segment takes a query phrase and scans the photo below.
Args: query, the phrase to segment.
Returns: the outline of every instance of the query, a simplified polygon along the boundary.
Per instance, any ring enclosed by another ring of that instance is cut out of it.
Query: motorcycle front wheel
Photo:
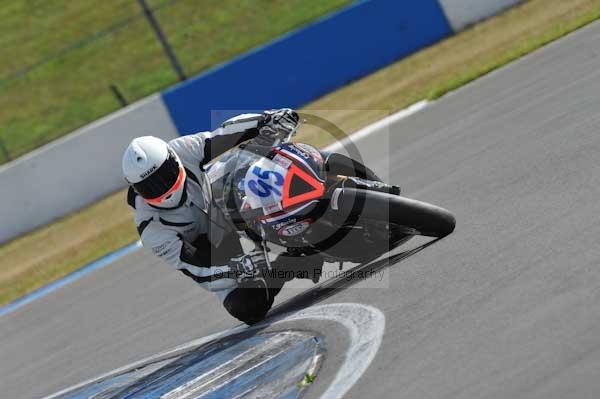
[[[369,219],[376,220],[403,227],[407,234],[442,238],[454,232],[456,222],[455,217],[446,209],[427,203],[392,194],[353,188],[338,188],[332,198],[331,207],[337,211],[338,220],[348,221],[363,217]]]

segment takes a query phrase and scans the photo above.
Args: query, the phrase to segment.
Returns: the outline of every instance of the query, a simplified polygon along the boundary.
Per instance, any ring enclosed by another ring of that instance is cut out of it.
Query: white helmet
[[[123,155],[122,168],[125,179],[144,200],[151,205],[163,208],[172,208],[180,206],[184,195],[186,172],[179,158],[166,142],[158,138],[149,136],[135,138],[129,145]]]

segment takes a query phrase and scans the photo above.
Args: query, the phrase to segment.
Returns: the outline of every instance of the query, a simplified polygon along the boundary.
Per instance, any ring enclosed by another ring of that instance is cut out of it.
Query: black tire
[[[333,196],[331,207],[338,212],[339,220],[348,221],[360,217],[382,221],[405,227],[409,233],[426,236],[437,237],[445,237],[453,232],[456,224],[455,218],[448,210],[434,205],[400,196],[379,192],[350,188],[343,188]]]

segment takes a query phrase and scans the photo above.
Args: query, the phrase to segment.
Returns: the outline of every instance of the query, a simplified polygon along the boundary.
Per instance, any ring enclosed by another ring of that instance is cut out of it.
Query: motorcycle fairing
[[[282,155],[296,163],[300,167],[313,174],[319,180],[323,181],[323,168],[324,162],[323,157],[317,149],[309,145],[300,143],[296,144],[291,143],[287,143],[275,148],[275,153]]]
[[[325,191],[325,185],[319,174],[322,164],[322,159],[292,144],[286,144],[278,148],[268,157],[262,157],[254,162],[247,170],[241,185],[246,196],[245,206],[254,209],[262,208],[264,215],[270,215],[321,198]],[[307,145],[308,149],[313,148]],[[317,149],[312,149],[317,153]]]

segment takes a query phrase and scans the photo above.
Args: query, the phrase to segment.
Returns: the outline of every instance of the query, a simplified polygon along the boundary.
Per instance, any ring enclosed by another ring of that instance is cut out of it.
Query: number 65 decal
[[[252,173],[259,178],[256,180],[250,180],[247,184],[251,192],[263,198],[269,197],[273,193],[274,193],[281,197],[281,191],[272,185],[280,187],[284,184],[284,178],[281,173],[270,170],[263,170],[258,166],[254,166]],[[271,176],[275,178],[273,182]]]

